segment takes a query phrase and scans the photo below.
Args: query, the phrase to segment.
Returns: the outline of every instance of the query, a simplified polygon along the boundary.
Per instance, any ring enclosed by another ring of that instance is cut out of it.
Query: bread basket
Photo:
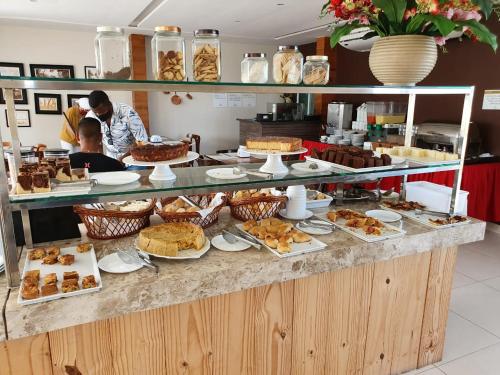
[[[149,206],[143,210],[137,211],[123,211],[107,210],[103,205],[98,203],[94,204],[82,205],[74,206],[74,212],[78,214],[85,225],[87,229],[87,236],[90,238],[103,240],[120,238],[135,234],[150,224],[150,216],[153,214],[156,201],[155,199],[151,199]]]
[[[237,219],[242,221],[255,220],[259,220],[271,217],[276,216],[281,209],[284,208],[288,197],[284,195],[278,196],[269,195],[267,196],[232,199],[229,200],[229,204],[232,216]]]
[[[220,211],[227,203],[227,197],[225,194],[222,198],[222,203],[215,207],[212,212],[203,218],[198,212],[167,212],[163,211],[163,207],[170,203],[174,202],[178,197],[162,198],[161,201],[161,205],[162,209],[156,206],[156,213],[166,222],[189,222],[201,226],[202,228],[206,228],[217,222]],[[202,208],[207,208],[216,194],[210,194],[208,195],[197,195],[189,196],[190,199]]]

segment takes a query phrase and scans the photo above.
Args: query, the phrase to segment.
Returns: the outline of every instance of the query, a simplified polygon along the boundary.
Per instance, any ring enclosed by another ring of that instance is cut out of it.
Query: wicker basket
[[[156,213],[166,222],[189,222],[201,226],[202,228],[206,228],[217,222],[220,211],[227,203],[227,196],[222,196],[222,203],[214,208],[212,212],[204,218],[201,217],[198,212],[165,212],[157,207],[156,208]],[[211,194],[209,195],[201,195],[189,196],[189,198],[202,208],[207,208],[212,200],[215,196],[215,194]],[[162,208],[166,205],[176,200],[176,197],[162,198],[161,201]]]
[[[105,210],[101,204],[91,204],[91,208],[84,206],[74,206],[74,212],[78,214],[85,225],[87,229],[87,234],[90,238],[103,240],[110,239],[115,239],[135,234],[150,224],[150,215],[153,215],[156,200],[152,198],[150,206],[144,210],[132,212]]]
[[[265,196],[261,197],[254,197],[239,199],[230,199],[229,204],[232,216],[241,221],[256,220],[272,217],[277,215],[280,209],[284,208],[287,197],[285,196]]]

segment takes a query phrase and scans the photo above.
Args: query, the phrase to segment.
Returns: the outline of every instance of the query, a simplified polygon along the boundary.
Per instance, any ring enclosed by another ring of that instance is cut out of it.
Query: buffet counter
[[[46,366],[60,369],[74,364],[82,373],[100,372],[112,368],[133,372],[132,364],[144,364],[143,373],[157,372],[167,373],[208,371],[214,373],[290,373],[292,367],[300,373],[313,373],[316,366],[335,366],[327,373],[343,373],[353,366],[369,368],[375,373],[394,373],[424,366],[441,359],[457,245],[484,239],[485,223],[474,220],[469,224],[445,229],[434,230],[404,219],[402,228],[408,232],[404,237],[368,243],[337,229],[332,234],[316,237],[329,245],[324,250],[286,258],[278,258],[266,249],[229,253],[212,249],[199,260],[173,261],[155,260],[160,267],[159,275],[145,268],[133,273],[119,275],[101,272],[103,288],[100,292],[26,306],[17,304],[18,289],[13,289],[6,303],[5,316],[9,340],[0,349],[0,356],[19,356],[18,350]],[[121,248],[133,247],[135,236],[118,240],[93,241],[98,258]],[[235,223],[225,207],[217,224],[204,231],[210,238]],[[374,208],[374,203],[348,206],[358,210]],[[341,351],[344,359],[328,355],[328,351]]]

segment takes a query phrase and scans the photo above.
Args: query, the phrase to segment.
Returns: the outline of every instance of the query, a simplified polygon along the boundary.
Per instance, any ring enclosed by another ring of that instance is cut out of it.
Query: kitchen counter
[[[269,284],[307,277],[318,274],[390,260],[396,258],[443,248],[451,248],[464,243],[479,241],[484,237],[485,223],[475,220],[470,224],[452,228],[434,230],[405,219],[402,228],[408,232],[404,237],[372,243],[367,243],[339,230],[335,230],[332,234],[317,237],[328,245],[326,250],[280,259],[264,248],[259,251],[252,249],[243,252],[231,253],[219,251],[213,248],[199,260],[170,261],[166,260],[155,260],[160,267],[159,277],[146,268],[130,274],[111,274],[101,271],[103,287],[101,291],[83,296],[66,298],[45,303],[23,306],[17,304],[18,289],[13,289],[6,305],[5,315],[9,339],[15,339],[146,310],[150,310],[240,291]],[[135,236],[109,241],[93,241],[98,258],[121,248],[133,248]],[[222,211],[218,224],[206,230],[208,238],[220,233],[221,228],[233,225],[235,220],[231,218],[227,208]],[[368,209],[375,204],[349,205],[354,209]],[[6,291],[4,278],[0,276],[0,291]]]

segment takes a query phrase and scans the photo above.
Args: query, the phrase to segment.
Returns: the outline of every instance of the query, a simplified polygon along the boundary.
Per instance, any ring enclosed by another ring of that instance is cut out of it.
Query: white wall
[[[253,108],[213,108],[211,94],[192,93],[193,100],[185,99],[184,93],[180,93],[184,102],[178,106],[171,104],[169,96],[159,92],[149,93],[149,109],[151,134],[158,134],[172,138],[180,138],[190,132],[201,135],[202,153],[209,153],[219,149],[231,148],[238,146],[239,130],[237,118],[253,118],[257,112],[265,112],[267,102],[281,101],[277,95],[257,95],[257,106]],[[75,78],[84,78],[84,65],[95,65],[93,41],[95,37],[95,32],[34,28],[33,27],[0,26],[0,62],[9,62],[24,63],[25,74],[29,76],[29,64],[53,64],[74,65]],[[31,128],[19,128],[20,138],[23,145],[30,145],[41,143],[54,147],[59,145],[58,135],[63,121],[63,115],[36,115],[34,105],[34,92],[53,93],[61,93],[63,110],[67,110],[67,93],[79,94],[87,92],[73,91],[28,90],[28,105],[18,105],[17,109],[30,109]],[[276,47],[268,45],[222,43],[222,81],[240,82],[240,63],[244,52],[266,52],[270,62]],[[131,92],[107,92],[112,100],[132,104]],[[10,139],[4,113],[5,105],[0,105],[0,129],[4,140]],[[188,77],[191,77],[191,40],[186,40],[186,48]],[[148,69],[150,66],[150,39],[148,36],[147,49]]]
[[[29,64],[41,64],[74,65],[75,78],[84,78],[84,65],[94,66],[95,62],[93,42],[95,37],[95,32],[74,31],[0,25],[0,62],[12,62],[24,64],[25,75],[30,75]],[[15,106],[19,109],[30,109],[31,128],[19,128],[20,141],[24,145],[33,145],[39,143],[46,144],[50,147],[59,147],[59,134],[63,121],[63,115],[35,114],[34,97],[34,92],[61,94],[63,111],[67,109],[67,94],[88,94],[88,92],[75,91],[28,90],[28,105]],[[5,111],[5,105],[0,105],[0,127],[3,140],[10,140],[10,134],[6,126]],[[132,104],[131,92],[109,92],[111,99]]]

